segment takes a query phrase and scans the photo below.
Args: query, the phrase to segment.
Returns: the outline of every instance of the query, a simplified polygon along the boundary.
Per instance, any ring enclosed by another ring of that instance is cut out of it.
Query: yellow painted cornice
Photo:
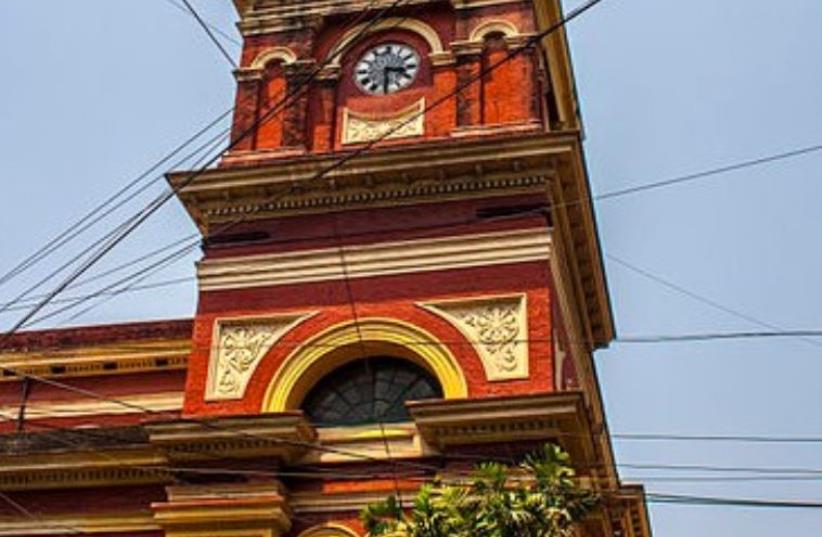
[[[35,517],[0,517],[0,537],[37,536],[56,535],[61,536],[78,531],[87,534],[134,533],[148,531],[156,532],[162,528],[154,520],[151,512],[123,512],[124,513],[88,514],[69,513],[56,515],[39,515]]]
[[[126,341],[104,345],[82,346],[66,348],[35,349],[28,351],[0,352],[0,366],[20,373],[50,378],[108,375],[122,375],[157,370],[178,370],[187,368],[187,361],[191,348],[191,339],[178,339],[142,341]],[[16,375],[0,376],[0,382],[19,380]]]

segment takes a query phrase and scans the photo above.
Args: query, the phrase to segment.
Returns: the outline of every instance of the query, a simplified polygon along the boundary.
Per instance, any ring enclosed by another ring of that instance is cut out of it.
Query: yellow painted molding
[[[115,415],[141,413],[136,407],[144,408],[148,411],[164,412],[181,410],[184,396],[182,392],[166,392],[164,393],[157,393],[119,396],[117,402],[102,401],[97,399],[80,399],[63,401],[45,402],[36,401],[28,404],[26,410],[26,418],[31,419],[59,418],[110,414]],[[19,405],[2,405],[0,409],[0,414],[14,414],[19,409]]]
[[[326,523],[308,529],[299,534],[298,537],[358,537],[358,534],[348,527],[340,524],[332,523]]]
[[[342,56],[340,53],[352,40],[361,38],[364,31],[369,35],[380,31],[397,29],[410,31],[419,35],[426,41],[430,49],[430,53],[440,53],[444,51],[441,39],[434,28],[421,20],[407,17],[390,17],[380,20],[375,24],[371,22],[364,22],[352,28],[344,34],[330,50],[327,58],[331,60],[330,65],[340,65]]]
[[[469,36],[469,41],[475,42],[478,41],[482,41],[488,34],[499,33],[506,37],[513,37],[519,35],[519,31],[514,24],[509,21],[501,19],[493,19],[481,23],[472,30]]]
[[[277,60],[281,60],[285,64],[291,64],[297,61],[297,56],[289,47],[276,46],[274,47],[266,48],[259,53],[252,62],[251,67],[253,69],[264,69],[269,62]]]
[[[458,362],[445,345],[425,330],[400,320],[385,318],[363,318],[356,324],[352,322],[343,323],[330,328],[308,340],[289,355],[274,376],[264,399],[262,412],[282,412],[298,408],[307,392],[321,377],[345,363],[362,358],[363,347],[371,354],[387,354],[410,360],[431,372],[439,381],[446,399],[467,397],[468,393],[467,382]]]
[[[65,535],[79,530],[86,534],[156,531],[160,530],[160,526],[154,521],[150,512],[137,512],[135,513],[125,513],[98,515],[82,515],[74,513],[55,515],[38,516],[34,518],[26,517],[0,517],[0,537],[50,535]]]
[[[165,340],[126,342],[120,344],[44,350],[9,352],[0,352],[0,366],[15,370],[19,373],[53,378],[106,375],[121,375],[160,370],[164,371],[185,369],[191,348],[191,338],[183,340]],[[0,377],[0,382],[16,381],[19,377],[13,375]]]

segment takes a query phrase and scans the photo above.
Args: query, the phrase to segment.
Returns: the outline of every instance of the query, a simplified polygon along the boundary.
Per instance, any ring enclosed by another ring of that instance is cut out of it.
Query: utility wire
[[[650,493],[646,495],[646,500],[650,503],[663,503],[679,505],[702,506],[737,507],[779,509],[822,509],[822,502],[783,500],[770,500],[739,498],[713,497],[669,494]]]
[[[141,255],[86,279],[81,279],[66,289],[74,289],[85,286],[127,269],[132,269],[140,263],[175,247],[184,242],[191,241],[198,238],[200,234],[191,234],[152,251]],[[26,299],[14,304],[12,302],[0,303],[0,313],[7,311],[11,311],[25,309],[33,304],[36,300],[46,295],[41,294],[39,295],[33,295]],[[53,300],[52,304],[78,299],[79,297],[67,298]],[[188,279],[194,279],[194,276]]]
[[[58,248],[77,237],[95,224],[123,206],[150,187],[162,178],[161,174],[106,209],[59,242],[46,251],[43,257],[53,252]],[[79,252],[63,263],[57,268],[24,290],[0,308],[0,313],[17,304],[59,274],[63,272],[76,263],[89,253],[93,247],[93,245]],[[214,144],[219,142],[220,133],[217,138],[212,138],[178,161],[175,166],[187,161]],[[102,236],[98,242],[111,240],[118,232],[123,230],[128,223],[132,222],[136,216],[132,215],[128,220]],[[77,285],[68,285],[67,289]],[[97,208],[105,208],[103,204]],[[48,293],[40,296],[47,297]]]
[[[94,218],[127,192],[176,156],[187,147],[229,115],[234,110],[231,108],[219,115],[151,166],[81,218],[28,257],[0,276],[0,285],[3,285],[21,273],[35,265],[55,251],[75,238],[84,231],[104,217],[112,212],[107,210],[100,218]],[[179,162],[184,162],[192,157],[190,153]],[[123,204],[119,204],[112,209],[118,208]]]
[[[728,307],[710,298],[692,291],[686,288],[649,271],[610,254],[606,254],[606,258],[622,267],[642,276],[652,281],[720,311],[727,313],[731,315],[762,327],[777,331],[784,331],[784,328],[764,321],[734,309]],[[815,346],[822,346],[822,343],[808,338],[801,339]]]
[[[822,436],[818,437],[806,436],[782,436],[760,435],[709,435],[687,434],[653,433],[618,433],[610,435],[613,438],[630,441],[684,441],[691,442],[695,441],[706,442],[759,443],[776,443],[780,444],[789,443],[809,444],[818,443],[822,443]]]
[[[689,174],[651,183],[615,190],[596,195],[593,199],[598,200],[605,200],[678,184],[690,182],[717,175],[787,159],[822,151],[822,143],[801,148],[743,161],[728,165],[699,172]]]
[[[193,6],[189,0],[181,0],[188,12],[193,16],[212,42],[219,50],[224,57],[235,70],[239,67],[236,62],[216,37],[213,32],[209,24],[204,20]]]
[[[203,19],[203,23],[214,32],[233,44],[242,47],[242,42],[230,35],[214,24]],[[179,10],[188,15],[192,15],[192,12],[185,6],[178,3],[174,0],[163,0],[167,3]]]
[[[160,196],[143,210],[124,222],[116,231],[121,231],[104,243],[80,266],[6,332],[0,339],[0,344],[8,339],[12,334],[25,325],[54,298],[96,263],[174,196],[176,192],[189,184],[219,158],[218,154],[208,161],[202,168],[191,174],[179,186],[174,188],[166,194]],[[307,78],[293,91],[289,92],[280,104],[284,106],[290,96],[299,94],[321,71],[326,65],[358,42],[360,37],[365,36],[378,21],[399,4],[403,0],[395,0],[395,2],[383,9],[375,18],[364,24],[356,36],[336,53],[332,54]],[[245,130],[233,141],[229,145],[229,150],[251,133],[255,132],[259,125],[272,117],[278,112],[279,106],[274,106]],[[22,377],[24,385],[23,395],[20,406],[19,426],[21,429],[24,422],[24,412],[29,383],[36,377],[26,373]],[[356,25],[359,19],[366,16],[369,11],[367,7],[354,20],[352,26]],[[6,371],[12,371],[11,368],[2,368]]]
[[[752,508],[768,508],[813,509],[822,508],[822,503],[810,501],[736,498],[672,494],[655,492],[651,492],[645,495],[645,499],[650,503],[667,503],[679,505],[708,506],[734,506]],[[160,471],[169,473],[182,472],[200,474],[208,474],[267,475],[275,475],[284,478],[286,473],[296,477],[305,477],[311,479],[349,479],[356,478],[353,474],[337,472],[336,475],[296,472],[268,472],[256,470],[250,470],[186,468],[175,468],[145,467],[146,471],[156,472]],[[6,496],[5,501],[29,518],[37,517]],[[452,482],[458,485],[464,484],[464,480],[460,479],[454,481],[453,477],[440,478],[440,482]],[[619,489],[613,490],[605,490],[597,491],[608,496],[614,494],[618,498],[621,492]],[[376,475],[369,473],[359,479],[373,479]],[[471,475],[471,470],[459,472],[467,476]],[[428,467],[432,470],[442,470],[442,468]],[[417,479],[428,480],[424,477]]]
[[[38,523],[43,527],[66,531],[70,534],[79,535],[85,534],[85,532],[76,527],[59,524],[52,524],[33,513],[21,504],[17,502],[4,492],[0,492],[0,498],[13,509],[25,517]]]

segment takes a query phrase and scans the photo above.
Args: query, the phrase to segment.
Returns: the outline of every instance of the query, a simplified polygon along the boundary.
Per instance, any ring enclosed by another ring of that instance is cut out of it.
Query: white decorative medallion
[[[313,314],[300,314],[267,318],[229,319],[218,319],[214,329],[206,390],[206,401],[241,399],[244,396],[248,382],[262,359],[274,345],[290,330]]]
[[[462,300],[453,300],[420,304],[420,306],[440,316],[457,328],[474,346],[482,361],[488,381],[498,381],[528,378],[528,335],[526,299],[524,295],[507,296]]]
[[[418,102],[394,115],[381,117],[356,113],[347,108],[343,109],[343,144],[363,143],[375,140],[380,138],[391,139],[419,136],[424,135],[424,120],[425,100],[421,98]]]

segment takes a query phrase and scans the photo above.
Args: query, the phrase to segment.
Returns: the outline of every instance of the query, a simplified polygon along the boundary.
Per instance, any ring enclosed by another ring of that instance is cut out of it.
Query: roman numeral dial
[[[386,43],[377,46],[365,52],[356,65],[354,75],[355,80],[360,89],[369,94],[382,95],[394,93],[408,87],[414,80],[418,72],[420,63],[419,56],[415,50],[407,45],[396,43]]]

